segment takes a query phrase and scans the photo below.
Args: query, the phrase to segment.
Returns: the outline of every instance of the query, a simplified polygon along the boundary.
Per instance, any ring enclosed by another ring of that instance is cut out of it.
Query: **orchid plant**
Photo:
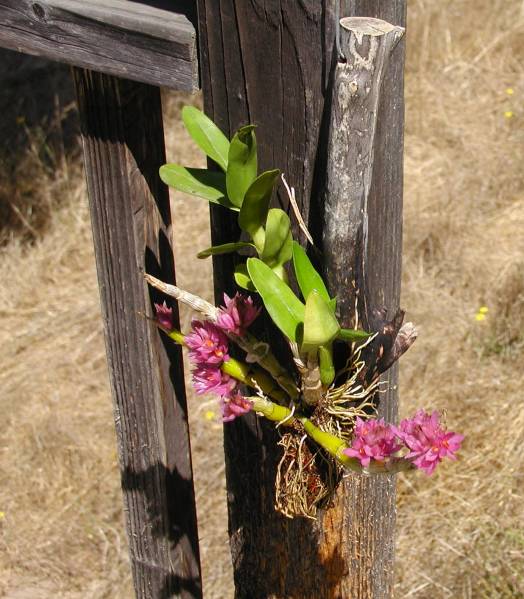
[[[174,328],[172,310],[166,303],[156,305],[156,323],[171,339],[187,348],[193,365],[192,380],[196,394],[210,393],[218,396],[224,422],[229,422],[252,411],[276,423],[282,434],[280,444],[284,448],[276,479],[276,508],[289,517],[298,515],[314,517],[319,506],[326,505],[345,468],[362,474],[396,472],[420,469],[430,475],[444,457],[454,459],[464,436],[444,430],[438,412],[418,411],[414,417],[402,421],[398,427],[376,418],[376,395],[381,389],[380,375],[416,340],[416,329],[409,323],[402,325],[403,312],[377,332],[343,328],[337,319],[336,298],[331,296],[321,276],[300,244],[294,241],[288,214],[279,208],[270,208],[270,200],[281,175],[277,169],[258,173],[257,146],[254,125],[243,126],[229,140],[211,120],[195,107],[185,106],[181,114],[190,136],[219,169],[200,169],[167,164],[160,168],[160,176],[167,185],[236,212],[243,238],[200,251],[198,258],[234,252],[240,253],[241,259],[234,273],[235,283],[243,290],[232,297],[224,295],[224,305],[216,307],[189,292],[146,275],[150,284],[196,310],[201,316],[192,322],[192,330],[185,334]],[[250,328],[264,309],[282,334],[290,350],[295,368],[287,370],[275,356],[270,345],[254,336]],[[333,358],[333,344],[346,344],[349,357],[343,369],[336,370]],[[292,205],[296,206],[294,192],[283,180]],[[288,271],[293,273],[299,292],[295,292],[290,283]],[[299,213],[295,213],[300,226],[305,227]]]

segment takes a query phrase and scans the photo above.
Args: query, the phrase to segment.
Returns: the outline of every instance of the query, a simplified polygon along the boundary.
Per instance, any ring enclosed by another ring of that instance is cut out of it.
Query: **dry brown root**
[[[283,454],[278,466],[275,484],[275,509],[290,519],[299,516],[316,519],[318,508],[325,506],[328,502],[341,477],[341,469],[333,460],[325,458],[321,450],[312,450],[307,437],[297,430],[284,433],[279,443],[284,449]]]
[[[315,519],[319,508],[327,506],[342,477],[342,468],[336,460],[318,448],[306,436],[301,426],[295,425],[282,435],[279,445],[283,448],[283,455],[278,465],[275,486],[275,509],[290,519],[299,516]],[[357,417],[368,418],[375,410],[374,394],[381,389],[378,377],[369,383],[363,382],[362,374],[365,369],[362,353],[371,342],[372,338],[364,344],[354,349],[342,373],[345,381],[337,387],[330,388],[316,405],[310,419],[319,429],[333,434],[350,443]]]

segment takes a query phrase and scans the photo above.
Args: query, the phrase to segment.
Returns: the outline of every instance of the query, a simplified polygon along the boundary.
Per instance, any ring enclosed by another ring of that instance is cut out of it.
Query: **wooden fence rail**
[[[196,91],[198,87],[198,66],[195,28],[184,14],[149,6],[147,2],[137,2],[122,0],[0,0],[0,43],[2,47],[141,82],[188,91]]]

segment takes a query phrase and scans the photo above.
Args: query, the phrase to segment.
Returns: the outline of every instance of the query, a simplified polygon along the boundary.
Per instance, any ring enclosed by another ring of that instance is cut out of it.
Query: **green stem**
[[[249,360],[257,363],[268,372],[293,401],[299,400],[299,392],[295,383],[286,370],[281,365],[271,351],[268,344],[260,341],[250,333],[246,332],[242,337],[231,335],[228,336],[242,349],[248,353]]]
[[[313,406],[317,404],[322,399],[324,392],[322,385],[318,359],[318,354],[317,347],[307,352],[306,361],[306,367],[302,374],[302,400],[306,405]]]
[[[384,474],[412,470],[414,468],[411,462],[402,458],[392,458],[384,462],[373,460],[367,468],[363,468],[359,460],[342,453],[349,447],[343,440],[330,433],[321,430],[308,419],[299,415],[295,416],[291,409],[275,404],[268,399],[257,397],[248,397],[253,404],[254,411],[275,422],[281,422],[288,427],[298,421],[302,424],[307,435],[341,464],[347,468],[358,473],[375,474]]]
[[[256,390],[259,388],[267,395],[278,401],[287,402],[289,399],[285,393],[265,371],[257,367],[252,367],[231,357],[227,361],[222,363],[221,370],[225,373]]]
[[[332,434],[321,430],[317,427],[309,420],[303,417],[298,417],[308,435],[319,445],[344,466],[358,473],[379,474],[393,473],[411,470],[414,468],[413,464],[408,460],[401,458],[391,458],[387,461],[383,461],[372,460],[368,467],[364,468],[358,459],[348,456],[342,452],[349,447],[344,441]]]
[[[253,409],[255,412],[263,414],[263,416],[272,421],[277,422],[282,422],[286,421],[284,425],[292,424],[295,420],[292,416],[292,411],[288,408],[274,403],[267,399],[256,396],[247,398],[253,403]]]
[[[318,350],[319,356],[319,362],[320,374],[322,385],[326,388],[330,386],[333,381],[335,377],[335,370],[333,362],[332,344],[325,346],[320,346]]]
[[[185,346],[186,344],[185,345],[184,335],[179,331],[175,329],[168,331],[164,329],[162,328],[164,327],[158,327],[163,329],[170,338],[180,345]]]

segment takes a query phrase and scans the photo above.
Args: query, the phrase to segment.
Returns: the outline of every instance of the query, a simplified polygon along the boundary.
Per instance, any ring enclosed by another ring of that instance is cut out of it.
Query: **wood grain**
[[[205,110],[228,134],[247,122],[258,124],[260,168],[280,167],[297,192],[297,200],[319,248],[325,221],[322,191],[325,185],[326,151],[330,117],[329,102],[334,65],[335,1],[287,1],[199,0],[200,63]],[[395,493],[393,479],[350,477],[335,504],[317,523],[298,519],[286,520],[273,510],[275,468],[279,455],[275,445],[278,438],[270,424],[251,418],[229,424],[225,429],[226,472],[228,487],[230,536],[237,598],[255,599],[267,597],[313,599],[390,597],[392,574]],[[399,43],[383,81],[375,139],[374,167],[369,193],[368,307],[372,326],[374,309],[384,307],[393,315],[399,303],[401,246],[403,107],[403,74],[404,42]],[[402,27],[405,23],[406,0],[354,0],[342,2],[341,15],[378,17]],[[235,221],[226,211],[212,208],[212,235],[214,244],[233,240],[239,234]],[[214,257],[216,297],[230,289],[234,257]],[[387,373],[393,389],[385,396],[380,409],[393,420],[396,413],[396,372]],[[287,210],[286,193],[280,192],[276,201]],[[321,263],[320,252],[312,251],[312,257]],[[305,241],[295,226],[294,236]]]
[[[0,0],[0,46],[81,67],[155,85],[190,91],[198,90],[198,67],[195,29],[189,20],[182,14],[137,2],[122,0]]]
[[[385,153],[396,172],[402,172],[402,143],[403,127],[402,96],[396,96],[395,89],[403,78],[400,70],[398,79],[388,81],[389,68],[397,61],[403,62],[403,56],[394,50],[404,30],[380,19],[342,19],[341,49],[346,61],[337,62],[334,72],[327,151],[326,173],[322,197],[323,211],[323,267],[330,292],[338,297],[337,313],[345,327],[354,323],[355,306],[358,297],[359,320],[366,330],[382,331],[387,318],[391,319],[397,314],[399,281],[395,290],[385,290],[385,282],[393,272],[400,277],[401,233],[401,191],[393,187],[388,171],[384,171]],[[337,586],[337,596],[380,599],[392,596],[393,581],[395,505],[394,475],[367,477],[349,475],[337,490],[334,507],[322,517],[322,551],[328,554],[338,552],[349,571]],[[380,396],[381,415],[392,421],[396,415],[396,371],[390,371],[383,378],[390,389],[385,396]],[[392,102],[400,108],[396,113],[384,114],[384,102]],[[388,147],[387,135],[401,141],[396,148]],[[368,360],[375,361],[377,356],[368,354]]]
[[[381,95],[382,82],[387,69],[391,52],[403,35],[403,30],[378,19],[366,19],[358,17],[342,19],[341,36],[341,49],[346,59],[337,62],[334,74],[330,118],[325,185],[322,198],[323,208],[323,229],[322,242],[325,279],[333,295],[337,296],[337,314],[343,327],[351,327],[357,293],[361,304],[361,312],[369,323],[366,292],[368,245],[373,242],[374,231],[369,231],[368,214],[374,163],[375,137],[378,119],[378,106]]]
[[[102,311],[114,409],[131,564],[137,597],[141,599],[198,598],[202,597],[195,505],[181,352],[142,316],[145,312],[151,316],[153,302],[171,301],[146,287],[143,276],[144,270],[168,282],[174,282],[175,272],[171,242],[171,226],[168,191],[158,177],[158,165],[165,162],[159,88],[75,68],[74,75],[78,101]],[[176,322],[178,315],[176,303],[173,307]]]

